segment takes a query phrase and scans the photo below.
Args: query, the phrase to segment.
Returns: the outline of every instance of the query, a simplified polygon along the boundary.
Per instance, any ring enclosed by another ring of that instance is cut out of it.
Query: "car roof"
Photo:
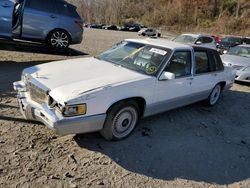
[[[196,34],[188,33],[184,33],[180,35],[187,35],[197,38],[202,36],[207,37],[213,37],[211,35],[205,34]]]
[[[184,48],[189,49],[193,48],[190,46],[185,44],[179,43],[165,39],[158,39],[147,38],[143,39],[125,39],[125,41],[140,43],[146,44],[149,45],[159,46],[162,47],[172,49],[172,50],[177,49],[182,49]]]

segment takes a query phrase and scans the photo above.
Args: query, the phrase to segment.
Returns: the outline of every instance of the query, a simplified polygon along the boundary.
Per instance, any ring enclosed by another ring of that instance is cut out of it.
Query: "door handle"
[[[217,76],[217,73],[215,73],[211,75],[216,76]]]
[[[57,16],[51,15],[50,14],[50,18],[55,19],[56,17]]]
[[[195,78],[191,77],[189,78],[185,79],[187,80],[193,80]]]

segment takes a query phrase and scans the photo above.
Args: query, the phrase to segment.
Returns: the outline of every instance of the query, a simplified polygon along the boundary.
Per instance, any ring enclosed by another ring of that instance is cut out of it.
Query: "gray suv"
[[[76,44],[81,43],[82,39],[83,31],[83,22],[81,18],[76,11],[76,7],[70,4],[63,0],[0,0],[0,37],[10,38],[41,42],[46,43],[51,46],[57,48],[67,48],[71,44]]]

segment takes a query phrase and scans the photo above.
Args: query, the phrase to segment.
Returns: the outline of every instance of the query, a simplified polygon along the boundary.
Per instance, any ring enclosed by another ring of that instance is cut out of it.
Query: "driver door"
[[[12,37],[12,21],[14,5],[15,5],[14,0],[0,0],[0,36],[3,37]]]
[[[183,106],[190,103],[190,99],[192,91],[191,87],[193,78],[191,72],[192,63],[191,56],[191,51],[188,50],[184,51],[186,50],[182,51],[178,51],[174,52],[173,56],[167,64],[163,72],[170,72],[175,74],[175,78],[173,79],[167,80],[163,80],[159,79],[156,84],[154,99],[154,106],[152,109],[152,113],[159,113],[164,111],[182,106]]]

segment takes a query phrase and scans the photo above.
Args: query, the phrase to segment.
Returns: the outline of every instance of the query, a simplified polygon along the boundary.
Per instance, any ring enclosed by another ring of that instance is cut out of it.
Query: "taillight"
[[[83,23],[80,21],[75,20],[75,22],[82,30],[83,28]]]

